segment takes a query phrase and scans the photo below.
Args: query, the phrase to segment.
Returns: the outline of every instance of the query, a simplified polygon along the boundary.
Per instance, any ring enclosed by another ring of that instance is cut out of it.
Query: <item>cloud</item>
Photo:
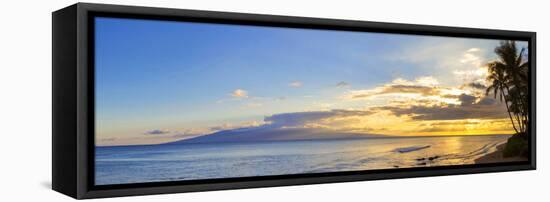
[[[204,133],[198,133],[182,132],[178,132],[171,136],[174,138],[190,138],[200,136],[206,134]]]
[[[481,49],[477,48],[471,48],[466,51],[466,52],[470,53],[477,52],[481,51]]]
[[[226,123],[223,124],[218,126],[213,126],[209,128],[209,130],[214,131],[218,131],[223,130],[232,129],[236,126],[233,126],[233,125]]]
[[[345,97],[353,99],[363,99],[370,98],[378,96],[387,95],[395,95],[416,94],[424,96],[428,96],[437,95],[440,93],[440,89],[436,85],[438,84],[437,80],[432,77],[421,77],[415,81],[410,81],[403,79],[399,78],[394,80],[390,83],[382,86],[376,87],[374,89],[364,90],[358,90],[352,91]]]
[[[485,97],[481,98],[479,102],[476,104],[483,105],[494,105],[496,102],[496,100],[492,98],[488,97]]]
[[[302,127],[307,124],[317,122],[323,119],[338,117],[363,116],[370,115],[371,113],[370,111],[362,110],[331,110],[329,111],[317,111],[303,112],[285,113],[272,115],[264,118],[264,122],[266,122],[275,127]]]
[[[460,99],[461,105],[465,106],[473,104],[476,100],[477,98],[475,96],[464,94],[462,94],[458,96],[459,101]]]
[[[430,87],[422,85],[435,84],[426,78],[423,82],[416,81],[398,80],[388,85],[384,85],[382,90],[377,93],[390,93],[399,92],[412,93],[425,96],[412,97],[408,99],[394,99],[380,105],[370,106],[362,108],[335,109],[329,110],[296,112],[275,114],[264,117],[263,121],[252,124],[224,124],[207,128],[208,134],[218,131],[242,128],[246,129],[253,128],[273,129],[282,128],[320,128],[338,131],[376,133],[394,135],[444,134],[460,134],[468,132],[473,134],[494,132],[495,131],[507,133],[510,129],[507,121],[494,125],[490,123],[500,120],[506,120],[508,114],[503,104],[490,97],[485,97],[483,93],[475,92],[470,94],[463,90],[456,88],[446,88],[434,86]],[[457,102],[447,102],[436,99],[449,99]],[[484,124],[477,124],[471,121],[480,121]]]
[[[474,103],[475,97],[466,95],[465,96],[461,96],[463,104],[459,105],[452,105],[412,106],[405,107],[401,106],[389,106],[377,107],[378,110],[387,110],[397,116],[410,116],[414,120],[448,120],[471,119],[495,119],[506,118],[508,114],[501,103],[491,102],[484,98],[480,102]]]
[[[237,89],[235,90],[231,93],[231,97],[232,96],[236,98],[247,98],[248,96],[248,92],[242,89]]]
[[[334,115],[331,111],[314,111],[312,112],[297,112],[291,113],[275,114],[264,118],[264,121],[269,123],[271,126],[280,127],[295,127],[302,126],[307,123],[330,117]]]
[[[157,129],[153,130],[147,131],[143,134],[148,135],[162,135],[170,133],[170,131],[163,130]]]
[[[478,54],[481,50],[478,48],[470,48],[464,53],[460,61],[462,63],[470,64],[474,66],[475,67],[481,67],[483,62],[483,60]]]
[[[342,81],[340,83],[339,81],[336,85],[336,87],[341,88],[349,87],[351,85],[349,83]]]
[[[433,77],[429,76],[423,76],[425,77],[420,77],[415,80],[415,81],[418,85],[425,86],[437,86],[439,85],[439,81]]]
[[[412,81],[399,78],[394,80],[391,82],[374,88],[363,90],[355,90],[349,91],[341,97],[345,100],[368,99],[377,99],[373,101],[380,103],[381,100],[387,104],[398,103],[402,105],[426,105],[449,104],[461,104],[460,96],[463,94],[462,98],[467,99],[469,94],[471,96],[477,92],[470,88],[465,88],[466,85],[461,85],[457,87],[446,87],[440,86],[438,80],[430,76],[426,76],[424,77],[420,77]],[[471,103],[474,101],[469,100],[462,100],[466,103]]]
[[[484,90],[488,87],[483,84],[478,82],[471,82],[473,83],[469,83],[465,86],[480,90]]]
[[[378,94],[390,94],[394,93],[415,94],[419,94],[424,96],[428,96],[437,94],[439,92],[438,89],[436,89],[431,87],[412,85],[390,85],[392,86],[388,86],[382,91]]]
[[[464,80],[477,81],[477,82],[482,81],[487,77],[488,71],[486,67],[483,67],[479,66],[479,68],[464,70],[454,70],[453,73],[456,77]]]
[[[459,120],[457,121],[438,121],[427,124],[421,124],[421,126],[447,126],[464,125],[474,125],[479,124],[482,122],[475,120],[477,121],[471,120]]]
[[[298,88],[303,86],[303,83],[299,81],[294,81],[288,84],[289,86],[294,88]]]
[[[507,114],[503,104],[498,102],[494,99],[486,96],[478,91],[473,91],[466,89],[459,88],[441,87],[437,86],[437,80],[433,80],[429,77],[426,77],[412,81],[401,79],[394,80],[392,83],[364,92],[366,93],[356,94],[351,98],[361,98],[387,94],[415,94],[420,95],[409,99],[401,100],[397,99],[389,100],[385,106],[375,107],[370,109],[375,111],[386,110],[397,116],[407,116],[414,120],[447,120],[470,119],[490,119],[505,118]],[[473,82],[461,86],[471,86],[476,89],[482,89],[486,87],[482,84]]]
[[[402,48],[390,55],[391,59],[405,62],[409,65],[430,72],[430,74],[438,78],[439,81],[447,85],[455,85],[467,82],[478,81],[486,76],[486,64],[491,60],[492,50],[495,46],[494,41],[488,40],[483,40],[461,39],[427,38],[425,39],[416,41],[406,45]]]
[[[511,130],[511,126],[509,121],[505,117],[504,119],[500,119],[480,120],[476,119],[470,120],[453,120],[435,121],[431,121],[418,125],[424,128],[417,132],[442,133],[447,133],[451,131],[470,131],[478,129],[484,130],[491,129],[493,134],[500,133],[505,133],[510,130]]]
[[[431,126],[433,127],[427,127],[420,130],[417,132],[444,132],[449,131],[449,128],[445,127]]]
[[[503,132],[510,130],[504,122],[497,126],[491,126],[487,124],[492,121],[506,119],[508,115],[504,104],[490,97],[486,97],[483,91],[485,84],[480,82],[470,81],[452,86],[441,86],[438,80],[430,76],[425,76],[410,80],[398,78],[388,83],[377,86],[370,89],[349,91],[341,97],[347,100],[356,100],[369,99],[368,102],[375,103],[363,109],[371,114],[358,118],[359,121],[353,122],[352,118],[344,119],[325,118],[317,123],[327,126],[334,126],[329,121],[337,122],[342,120],[344,124],[339,124],[340,128],[350,128],[357,127],[366,129],[381,126],[392,126],[388,131],[372,130],[377,133],[412,134],[446,133],[461,132],[485,133],[497,128]],[[456,122],[456,126],[451,124],[447,126],[439,125],[422,126],[421,124],[436,121],[445,121]],[[483,126],[476,126],[472,124],[457,123],[461,120],[480,120],[484,122]]]
[[[233,129],[240,128],[255,127],[260,126],[265,124],[264,122],[252,121],[247,121],[243,122],[235,124],[225,123],[220,125],[214,126],[212,126],[207,129],[208,133],[224,130],[228,130]]]

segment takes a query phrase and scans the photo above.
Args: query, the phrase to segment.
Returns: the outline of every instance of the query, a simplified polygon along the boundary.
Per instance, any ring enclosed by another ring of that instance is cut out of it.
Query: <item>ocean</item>
[[[336,140],[284,141],[274,142],[242,143],[191,144],[96,147],[95,170],[95,184],[99,185],[175,181],[240,177],[332,172],[434,166],[474,164],[474,159],[496,150],[496,146],[505,142],[509,136],[501,135],[490,136],[462,136],[428,137],[383,138]]]

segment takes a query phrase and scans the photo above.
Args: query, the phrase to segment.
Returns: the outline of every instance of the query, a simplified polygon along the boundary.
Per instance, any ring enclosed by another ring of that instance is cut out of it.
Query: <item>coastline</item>
[[[494,163],[511,162],[523,161],[527,161],[529,160],[525,157],[518,156],[512,157],[504,157],[503,155],[503,151],[505,148],[507,143],[502,143],[496,147],[497,150],[491,153],[485,155],[481,157],[474,160],[476,164]]]

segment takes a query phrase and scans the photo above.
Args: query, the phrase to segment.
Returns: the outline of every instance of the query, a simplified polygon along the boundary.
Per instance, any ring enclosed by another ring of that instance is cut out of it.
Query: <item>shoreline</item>
[[[512,157],[503,157],[503,151],[506,146],[507,143],[503,143],[495,147],[497,150],[491,153],[489,153],[474,160],[475,164],[497,163],[508,162],[528,161],[529,160],[525,157],[518,156]]]

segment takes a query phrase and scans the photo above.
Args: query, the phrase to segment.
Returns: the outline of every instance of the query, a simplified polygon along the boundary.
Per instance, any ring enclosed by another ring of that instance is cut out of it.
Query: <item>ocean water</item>
[[[388,138],[368,139],[271,142],[253,143],[191,144],[135,146],[96,147],[95,172],[95,185],[174,181],[239,177],[279,175],[291,174],[365,170],[433,166],[473,164],[475,159],[488,153],[495,151],[497,145],[504,143],[509,136],[497,135],[493,136],[467,136],[433,137]]]

